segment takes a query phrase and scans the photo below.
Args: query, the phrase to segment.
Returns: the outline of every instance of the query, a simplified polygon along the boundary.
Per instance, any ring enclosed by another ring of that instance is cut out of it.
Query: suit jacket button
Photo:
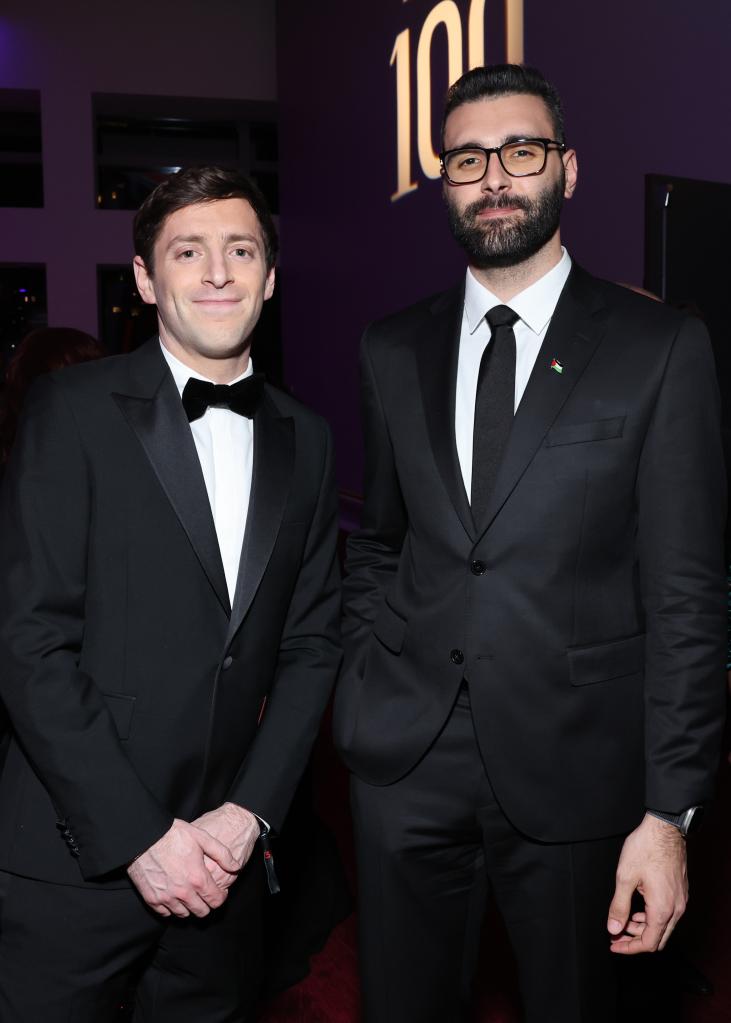
[[[486,571],[487,567],[485,562],[481,560],[473,560],[470,565],[470,569],[472,573],[477,576],[483,575]]]
[[[456,665],[461,665],[464,661],[464,654],[460,649],[456,648],[450,652],[450,660]]]
[[[222,663],[222,670],[228,670],[231,666],[233,662],[233,657],[229,655],[225,657]]]

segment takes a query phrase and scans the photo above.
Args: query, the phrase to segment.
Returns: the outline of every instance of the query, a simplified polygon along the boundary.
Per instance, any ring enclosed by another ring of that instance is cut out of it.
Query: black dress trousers
[[[225,904],[204,918],[162,918],[149,909],[133,888],[101,890],[48,883],[0,871],[0,1022],[12,1023],[120,1023],[120,1006],[131,999],[134,1003],[133,1023],[251,1023],[261,976],[261,905],[266,886],[259,847],[231,889]]]
[[[467,689],[464,685],[445,727],[425,757],[403,779],[386,786],[371,786],[353,776],[351,789],[359,860],[359,933],[365,1023],[457,1023],[467,1019],[476,970],[490,970],[489,962],[478,963],[479,940],[488,890],[491,885],[516,955],[526,1023],[615,1023],[614,967],[606,924],[622,837],[570,844],[545,844],[530,840],[512,826],[497,802],[482,762],[475,737]]]

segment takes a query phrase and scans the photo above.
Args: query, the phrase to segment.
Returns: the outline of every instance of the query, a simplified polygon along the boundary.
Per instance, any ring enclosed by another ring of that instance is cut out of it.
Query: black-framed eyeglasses
[[[567,148],[565,144],[549,138],[523,138],[507,142],[498,147],[490,148],[469,146],[448,150],[440,153],[440,171],[451,185],[459,185],[479,182],[486,175],[491,154],[496,153],[502,167],[507,174],[513,177],[522,177],[540,174],[544,170],[549,148],[554,148],[561,152],[565,152]]]

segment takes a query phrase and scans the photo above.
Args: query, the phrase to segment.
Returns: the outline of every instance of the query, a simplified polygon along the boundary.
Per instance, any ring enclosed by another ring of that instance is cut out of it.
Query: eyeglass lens
[[[499,151],[501,163],[507,173],[517,177],[538,173],[542,170],[546,156],[546,150],[543,142],[530,141],[504,144]],[[450,180],[457,183],[468,183],[480,180],[485,174],[489,155],[482,150],[463,149],[446,155],[445,170]]]

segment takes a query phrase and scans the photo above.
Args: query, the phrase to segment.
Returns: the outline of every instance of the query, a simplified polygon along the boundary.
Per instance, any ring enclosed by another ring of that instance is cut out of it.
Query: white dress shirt
[[[233,604],[250,498],[253,466],[253,420],[222,407],[209,407],[203,415],[189,424],[198,455],[212,512],[230,600]],[[185,365],[167,350],[161,342],[162,351],[181,395],[189,378],[208,379]],[[250,359],[246,372],[229,383],[234,383],[252,374],[253,367]]]
[[[197,451],[213,517],[231,605],[233,605],[242,547],[249,507],[253,469],[253,421],[224,407],[209,407],[203,415],[189,424]],[[181,397],[187,381],[192,377],[214,383],[181,362],[160,342],[163,354],[168,364]],[[253,365],[251,359],[244,374],[229,382],[233,384],[253,374]],[[252,810],[265,833],[269,832],[270,824]]]
[[[465,296],[458,359],[455,412],[455,431],[457,451],[466,493],[471,496],[474,420],[477,380],[482,355],[492,336],[485,316],[496,305],[508,305],[520,317],[513,327],[516,341],[516,364],[514,410],[518,408],[559,298],[571,268],[571,259],[563,247],[561,259],[552,269],[537,281],[505,303],[477,281],[468,268],[466,276]]]

